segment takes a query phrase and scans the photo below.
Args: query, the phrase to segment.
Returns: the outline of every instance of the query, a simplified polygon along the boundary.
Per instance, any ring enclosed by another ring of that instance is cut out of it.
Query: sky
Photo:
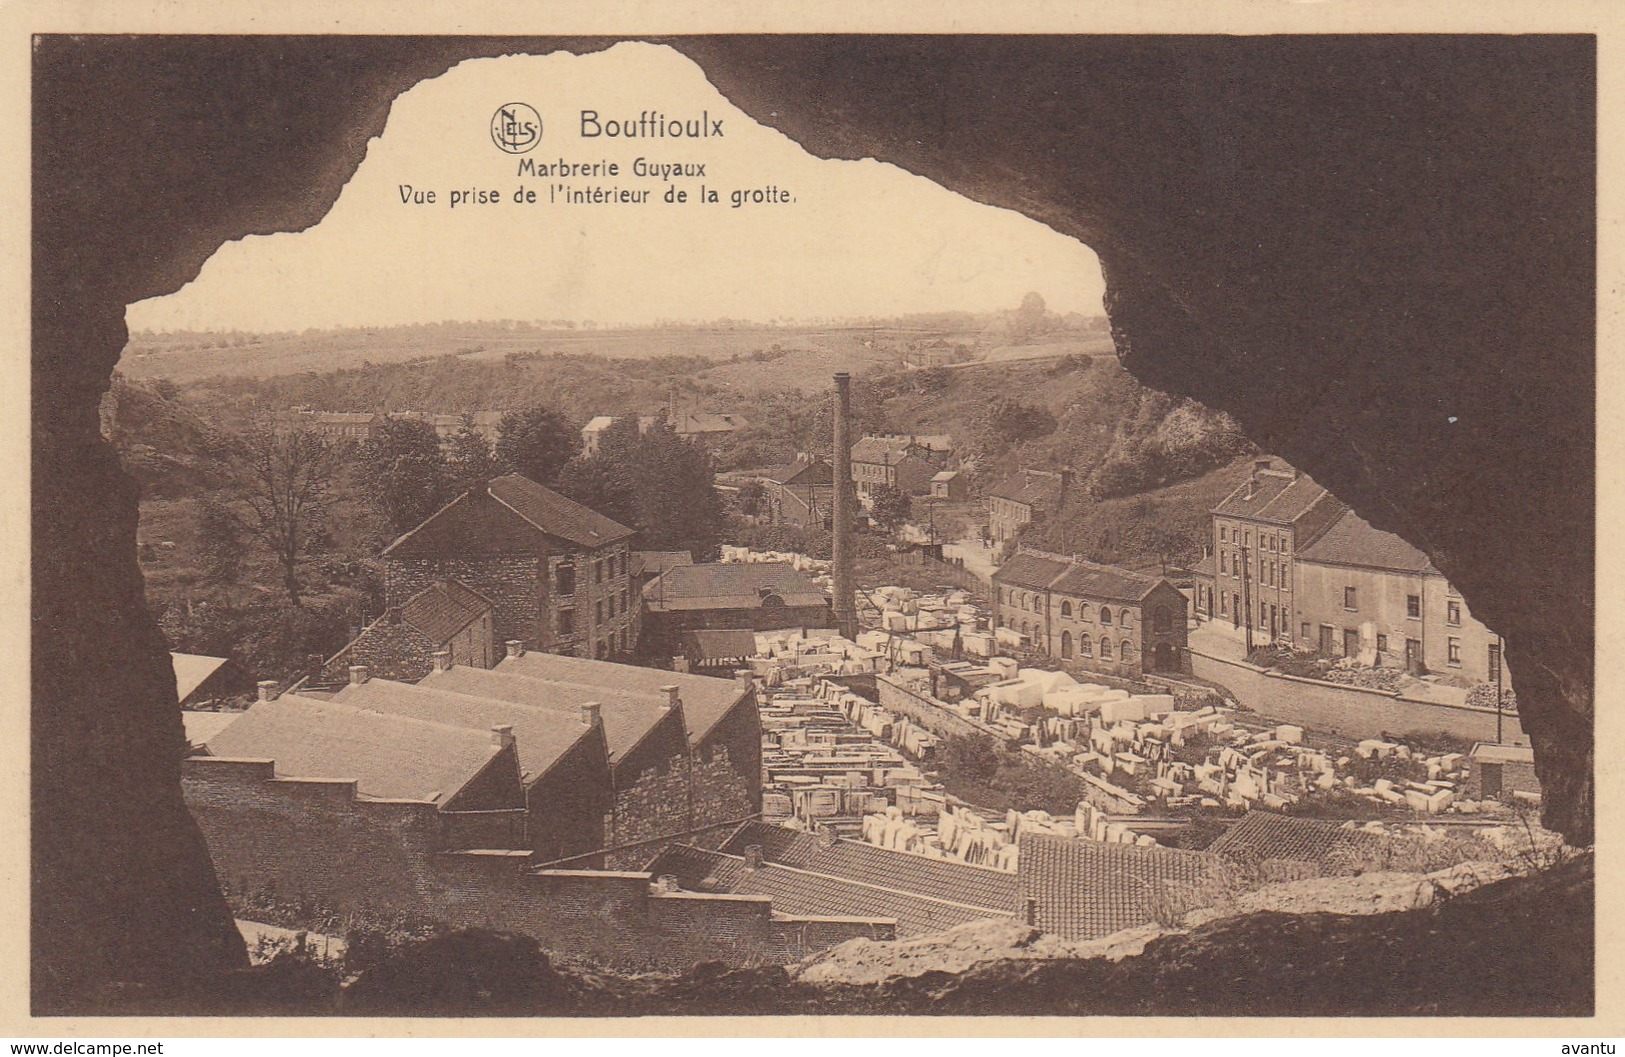
[[[468,61],[398,97],[383,130],[324,221],[305,232],[250,237],[222,246],[188,287],[128,307],[131,330],[290,330],[464,320],[590,320],[602,325],[736,318],[759,321],[888,316],[947,310],[988,311],[1014,308],[1029,290],[1040,293],[1052,311],[1101,315],[1103,285],[1096,256],[1087,247],[1017,213],[977,204],[887,163],[815,159],[780,132],[755,124],[725,100],[690,59],[664,46],[627,42],[593,55],[516,56]],[[673,119],[721,120],[723,135],[697,139],[582,137],[581,111],[597,112],[601,127],[651,111]],[[500,107],[524,101],[541,117],[541,139],[524,154],[508,154],[494,141],[491,124]],[[556,202],[556,185],[649,192],[643,205]],[[523,159],[537,164],[615,162],[620,175],[550,177],[520,174]],[[639,178],[631,169],[639,157],[658,165],[705,165],[703,177]],[[794,201],[731,206],[731,192],[771,187]],[[451,203],[457,190],[496,192],[498,204]],[[688,193],[685,204],[665,202],[667,189]],[[435,202],[415,205],[413,192],[434,191]],[[536,192],[536,202],[513,202],[521,189]],[[717,194],[715,203],[700,202],[701,185]]]

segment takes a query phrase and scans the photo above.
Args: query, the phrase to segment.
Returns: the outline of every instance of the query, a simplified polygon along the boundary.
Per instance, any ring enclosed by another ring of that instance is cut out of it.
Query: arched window
[[[1131,660],[1133,652],[1133,646],[1131,640],[1127,639],[1123,639],[1120,645],[1119,658],[1125,662]]]
[[[1153,627],[1155,632],[1166,632],[1171,630],[1171,616],[1167,607],[1160,605],[1155,608],[1153,615]]]
[[[1060,608],[1060,615],[1064,618],[1068,618],[1072,617],[1072,604],[1068,601],[1062,601]]]
[[[1119,612],[1119,626],[1125,628],[1130,626],[1130,610],[1124,609]]]
[[[1110,660],[1112,656],[1112,647],[1109,638],[1102,636],[1100,643],[1099,655],[1102,660]]]
[[[1029,610],[1028,598],[1027,594],[1024,592],[1019,593],[1020,605],[1023,610]]]
[[[1073,655],[1073,643],[1071,631],[1063,631],[1061,635],[1060,644],[1061,655],[1063,659],[1071,659]]]
[[[1024,620],[1020,626],[1020,632],[1023,637],[1029,637],[1029,626],[1028,622]]]
[[[1091,619],[1089,605],[1086,603],[1080,603],[1078,607],[1078,619],[1081,621],[1087,621]]]
[[[1110,608],[1103,605],[1100,609],[1100,622],[1105,625],[1110,625],[1112,621],[1112,616]]]
[[[1078,642],[1080,656],[1085,657],[1092,657],[1093,654],[1092,641],[1087,635],[1080,635]]]

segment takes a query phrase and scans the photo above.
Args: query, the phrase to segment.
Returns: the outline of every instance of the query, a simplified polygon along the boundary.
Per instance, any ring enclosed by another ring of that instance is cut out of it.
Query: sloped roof
[[[1373,846],[1382,839],[1372,834],[1345,828],[1341,823],[1327,820],[1297,817],[1256,810],[1250,811],[1213,842],[1208,852],[1242,863],[1257,863],[1266,860],[1285,860],[1315,864],[1327,872],[1344,871],[1362,850]]]
[[[1414,574],[1436,572],[1430,558],[1397,535],[1376,529],[1349,509],[1310,546],[1299,551],[1299,561],[1365,567]]]
[[[1289,472],[1274,470],[1258,474],[1255,486],[1251,480],[1242,483],[1214,510],[1215,514],[1248,518],[1283,525],[1291,525],[1327,494],[1327,490],[1305,475],[1294,476]],[[1252,496],[1247,495],[1252,487]]]
[[[228,659],[210,656],[171,652],[170,655],[177,684],[177,700],[184,701],[221,668],[228,663]]]
[[[502,751],[492,732],[361,709],[338,701],[322,701],[297,695],[285,695],[273,701],[259,702],[208,741],[209,754],[220,758],[273,759],[278,777],[356,781],[359,796],[377,799],[403,799],[447,804]]]
[[[1163,580],[1141,574],[1122,568],[1078,560],[1073,560],[1058,580],[1049,585],[1055,592],[1089,598],[1107,599],[1123,602],[1136,602],[1143,598]]]
[[[752,630],[705,629],[685,632],[681,637],[684,655],[692,662],[702,664],[712,661],[723,661],[754,656],[756,652],[755,634]]]
[[[581,721],[578,710],[525,708],[501,699],[374,678],[361,685],[350,684],[341,688],[332,698],[341,704],[386,715],[443,724],[469,730],[486,732],[487,740],[497,725],[512,726],[520,769],[527,785],[541,779],[567,752],[584,739],[598,735]]]
[[[632,551],[630,555],[630,575],[635,578],[645,575],[656,575],[668,568],[680,565],[694,565],[692,554],[687,551]]]
[[[1054,504],[1060,497],[1061,483],[1060,474],[1033,470],[1023,470],[1001,481],[988,490],[990,496],[1030,506],[1044,506]]]
[[[511,715],[524,714],[527,724],[553,726],[578,733],[586,729],[580,719],[580,705],[591,702],[598,702],[610,763],[619,764],[667,719],[668,712],[651,696],[625,694],[524,677],[510,670],[494,669],[489,670],[457,666],[443,672],[432,672],[412,688],[497,703]]]
[[[852,461],[872,464],[883,463],[896,464],[911,453],[911,446],[907,438],[864,436],[852,445],[850,456]]]
[[[614,424],[615,420],[612,416],[594,416],[583,428],[582,433],[601,431],[607,429]]]
[[[720,851],[741,856],[749,845],[761,846],[764,861],[961,905],[983,908],[989,917],[1013,913],[1018,909],[1017,879],[1014,874],[950,860],[940,860],[884,848],[851,839],[821,840],[817,835],[760,822],[747,822],[726,841]]]
[[[635,531],[516,473],[489,480],[483,491],[477,487],[456,498],[409,532],[396,539],[382,552],[385,556],[404,548],[414,540],[431,540],[430,546],[447,547],[446,533],[434,529],[457,509],[481,502],[492,502],[516,515],[526,530],[588,548],[597,548],[633,536]]]
[[[748,421],[739,415],[689,411],[676,413],[671,424],[674,431],[681,435],[723,432],[730,432],[748,425]]]
[[[645,587],[643,597],[649,609],[656,612],[704,609],[756,609],[761,607],[764,590],[778,597],[786,607],[808,607],[828,604],[828,597],[811,580],[788,563],[765,562],[761,563],[718,563],[672,567]]]
[[[1011,916],[1010,910],[994,911],[765,861],[757,870],[746,869],[743,857],[684,846],[668,849],[646,867],[654,875],[675,875],[680,886],[693,891],[726,892],[739,895],[763,895],[771,898],[774,913],[787,915],[855,917],[895,921],[898,938],[929,934],[974,921]]]
[[[1216,572],[1214,555],[1209,554],[1196,563],[1190,570],[1193,576],[1214,579]]]
[[[646,700],[664,700],[663,686],[678,685],[691,745],[698,746],[720,720],[742,703],[751,692],[732,680],[548,653],[528,652],[522,656],[504,658],[493,671],[552,681],[573,688],[588,690],[599,696],[583,697],[582,701],[603,700],[616,694],[640,695]]]
[[[494,608],[493,603],[483,595],[456,580],[449,579],[425,588],[405,601],[401,608],[401,619],[438,644],[446,643],[479,617]]]
[[[1034,900],[1037,927],[1046,932],[1072,939],[1093,939],[1154,921],[1159,904],[1185,905],[1199,891],[1228,872],[1225,862],[1213,854],[1030,834],[1019,839],[1018,878],[1022,906]]]
[[[182,714],[184,732],[189,746],[205,746],[209,740],[241,716],[243,712],[229,712],[182,710]]]
[[[632,536],[635,531],[519,474],[509,474],[491,480],[487,486],[491,495],[539,530],[587,547],[595,547]]]
[[[954,470],[942,470],[933,476],[933,482],[944,482],[952,480],[959,476],[960,471]]]
[[[1018,552],[996,570],[992,576],[998,583],[1037,589],[1046,589],[1068,570],[1068,563],[1063,561],[1025,552]]]

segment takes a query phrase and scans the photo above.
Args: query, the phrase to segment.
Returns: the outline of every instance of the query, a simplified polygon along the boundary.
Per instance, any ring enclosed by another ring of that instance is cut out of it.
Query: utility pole
[[[1250,657],[1255,648],[1253,616],[1252,612],[1250,590],[1250,580],[1251,560],[1250,549],[1244,545],[1239,549],[1242,560],[1243,616],[1245,628],[1245,641],[1247,653]]]
[[[1504,640],[1499,634],[1497,638],[1496,667],[1497,705],[1496,711],[1497,727],[1496,744],[1503,744],[1503,698],[1504,690],[1503,675],[1505,662],[1504,655]]]

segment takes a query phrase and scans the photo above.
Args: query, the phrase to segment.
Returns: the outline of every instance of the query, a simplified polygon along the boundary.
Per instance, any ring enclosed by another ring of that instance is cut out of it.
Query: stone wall
[[[575,870],[533,870],[534,855],[524,849],[457,849],[458,842],[496,833],[511,813],[459,813],[452,819],[429,804],[357,800],[352,782],[276,780],[270,763],[192,757],[183,764],[183,789],[232,906],[241,907],[261,896],[356,918],[388,920],[400,914],[449,926],[498,928],[530,934],[553,956],[629,970],[682,970],[700,961],[720,960],[732,965],[783,964],[858,936],[891,938],[888,923],[860,919],[774,918],[768,897],[652,892],[648,873]]]
[[[447,578],[457,579],[490,600],[494,606],[492,629],[497,644],[517,638],[536,650],[544,647],[538,626],[541,609],[542,589],[538,577],[540,559],[535,556],[518,553],[464,558],[385,558],[385,583],[386,607],[399,606],[418,592]]]

